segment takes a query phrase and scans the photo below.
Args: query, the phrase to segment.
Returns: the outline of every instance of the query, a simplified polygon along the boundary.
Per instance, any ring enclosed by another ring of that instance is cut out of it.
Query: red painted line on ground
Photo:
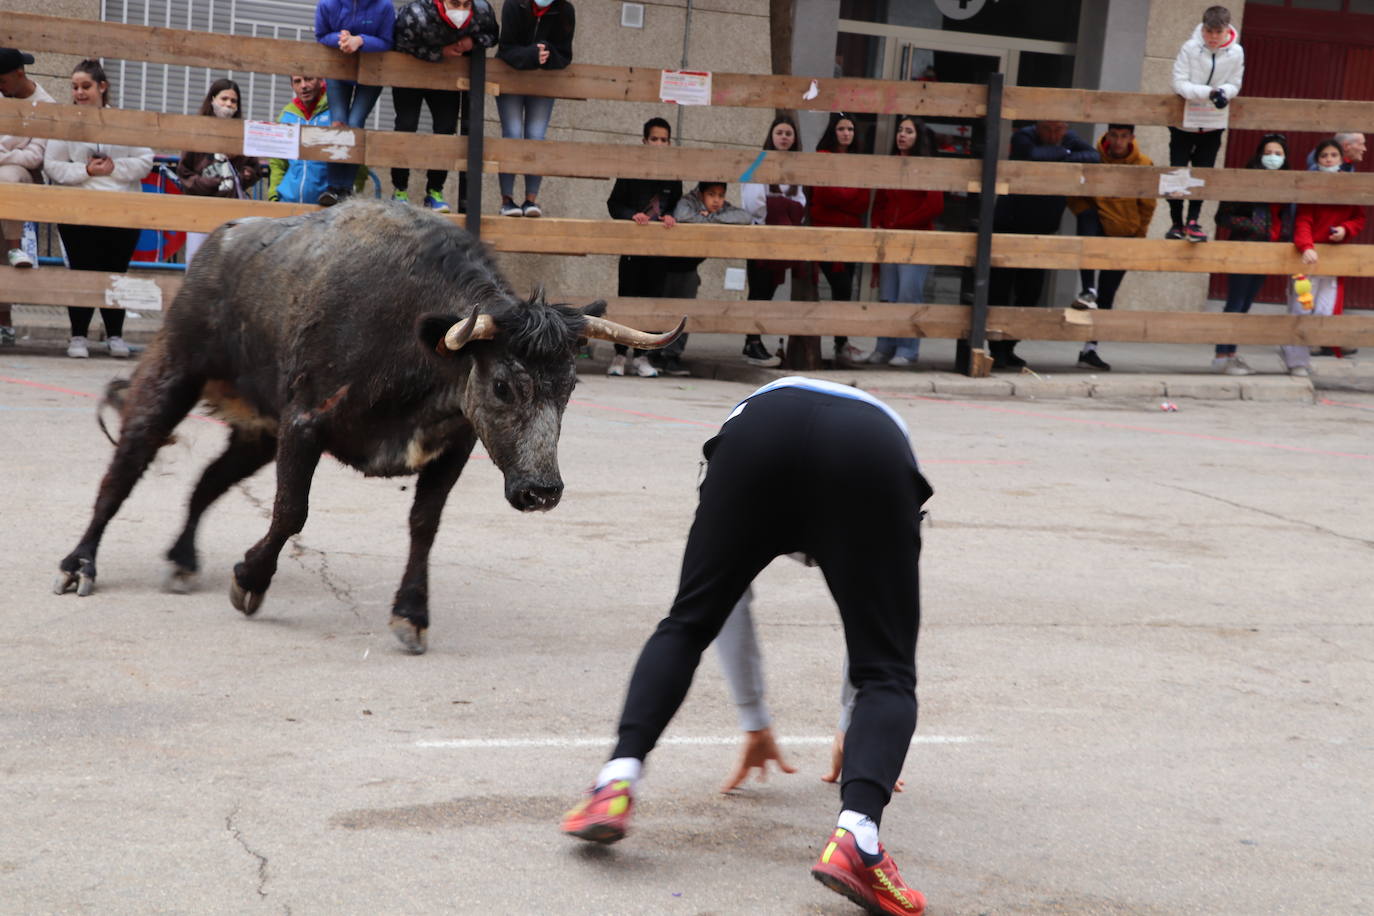
[[[1366,460],[1374,460],[1374,454],[1353,453],[1307,448],[1299,446],[1176,430],[1057,415],[1034,411],[1000,407],[966,401],[953,400],[873,390],[873,394],[893,399],[918,401],[945,406],[956,406],[1016,416],[1053,420],[1061,422],[1169,436],[1240,445],[1305,454]]]
[[[573,399],[569,403],[575,406],[626,414],[646,419],[703,427],[715,430],[719,429],[720,424],[658,415],[639,411],[599,404],[583,400]]]
[[[1325,398],[1322,398],[1317,402],[1322,405],[1348,408],[1369,411],[1374,411],[1374,407],[1369,406],[1337,401]]]
[[[0,376],[0,382],[79,397],[93,399],[101,398],[100,395],[23,379],[4,376]],[[189,413],[188,418],[221,426],[228,426],[224,422],[215,418],[201,414]]]

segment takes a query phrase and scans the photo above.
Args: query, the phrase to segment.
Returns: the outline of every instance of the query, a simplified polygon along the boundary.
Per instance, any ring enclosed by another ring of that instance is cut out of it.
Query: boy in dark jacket
[[[616,180],[606,205],[612,219],[631,220],[641,225],[660,221],[666,229],[675,225],[674,210],[682,196],[681,180],[620,178]],[[658,297],[663,295],[663,282],[666,259],[653,256],[621,255],[618,267],[618,295],[625,297]],[[663,118],[652,118],[644,124],[642,142],[645,146],[665,148],[671,144],[671,127]],[[649,361],[647,351],[636,350],[632,365],[637,375],[644,377],[656,377],[660,372]],[[615,354],[606,374],[613,376],[624,376],[628,347],[616,343]],[[666,350],[673,350],[674,356],[680,356],[682,348],[676,341]]]
[[[476,48],[482,53],[497,43],[499,30],[494,12],[487,0],[415,0],[401,9],[397,16],[393,40],[394,49],[428,62],[440,62],[469,54]],[[466,91],[393,87],[394,129],[399,132],[416,132],[422,102],[428,106],[435,135],[453,135],[458,132],[460,117],[465,114],[467,97]],[[447,214],[451,209],[442,196],[448,172],[443,169],[431,169],[427,171],[424,208]],[[409,168],[392,168],[393,199],[408,201]],[[459,171],[459,213],[466,212],[466,171]],[[469,130],[464,122],[461,133],[466,136]]]

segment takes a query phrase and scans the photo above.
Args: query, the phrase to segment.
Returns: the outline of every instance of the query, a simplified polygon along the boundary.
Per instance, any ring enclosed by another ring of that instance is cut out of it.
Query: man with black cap
[[[0,135],[0,182],[36,182],[42,166],[46,144],[46,139]],[[26,75],[25,66],[35,63],[33,56],[12,48],[0,48],[0,94],[7,98],[54,103],[50,95]],[[32,268],[34,261],[22,248],[23,223],[15,220],[0,220],[0,236],[6,249],[6,263],[12,268]],[[15,339],[9,304],[0,304],[0,345],[14,344]]]

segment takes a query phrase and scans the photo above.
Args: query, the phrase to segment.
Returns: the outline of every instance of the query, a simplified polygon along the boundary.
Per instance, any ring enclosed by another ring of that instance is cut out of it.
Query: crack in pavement
[[[300,535],[291,537],[291,549],[290,558],[306,571],[311,571],[302,558],[304,554],[309,553],[319,557],[319,568],[315,570],[324,586],[330,591],[339,602],[347,606],[360,622],[364,619],[359,605],[353,594],[352,587],[336,580],[331,572],[328,554],[324,551],[305,544],[300,540]]]
[[[233,822],[239,811],[237,804],[225,818],[225,829],[229,831],[237,842],[247,853],[258,861],[257,873],[258,877],[258,883],[256,889],[257,894],[264,899],[268,896],[265,890],[265,885],[268,879],[267,871],[268,859],[250,847],[244,838],[242,833]]]
[[[1293,518],[1253,506],[1231,500],[1202,491],[1172,484],[1158,484],[1159,486],[1184,492],[1200,497],[1216,501],[1236,508],[1253,512],[1278,520],[1313,529],[1321,533],[1368,547],[1374,548],[1374,540],[1341,533],[1317,524],[1300,519]]]

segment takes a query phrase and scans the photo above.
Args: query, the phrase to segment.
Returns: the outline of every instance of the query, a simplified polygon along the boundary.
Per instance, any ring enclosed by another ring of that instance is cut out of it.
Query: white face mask
[[[1319,165],[1319,169],[1324,172],[1335,173],[1340,171],[1340,163],[1329,166],[1325,165]]]
[[[215,116],[221,118],[233,118],[238,108],[212,101],[212,109]]]
[[[1285,157],[1280,154],[1266,154],[1261,157],[1261,163],[1265,169],[1275,170],[1281,168],[1285,161]]]
[[[472,9],[455,9],[445,6],[444,11],[451,25],[456,29],[462,29],[467,23],[472,14]]]

